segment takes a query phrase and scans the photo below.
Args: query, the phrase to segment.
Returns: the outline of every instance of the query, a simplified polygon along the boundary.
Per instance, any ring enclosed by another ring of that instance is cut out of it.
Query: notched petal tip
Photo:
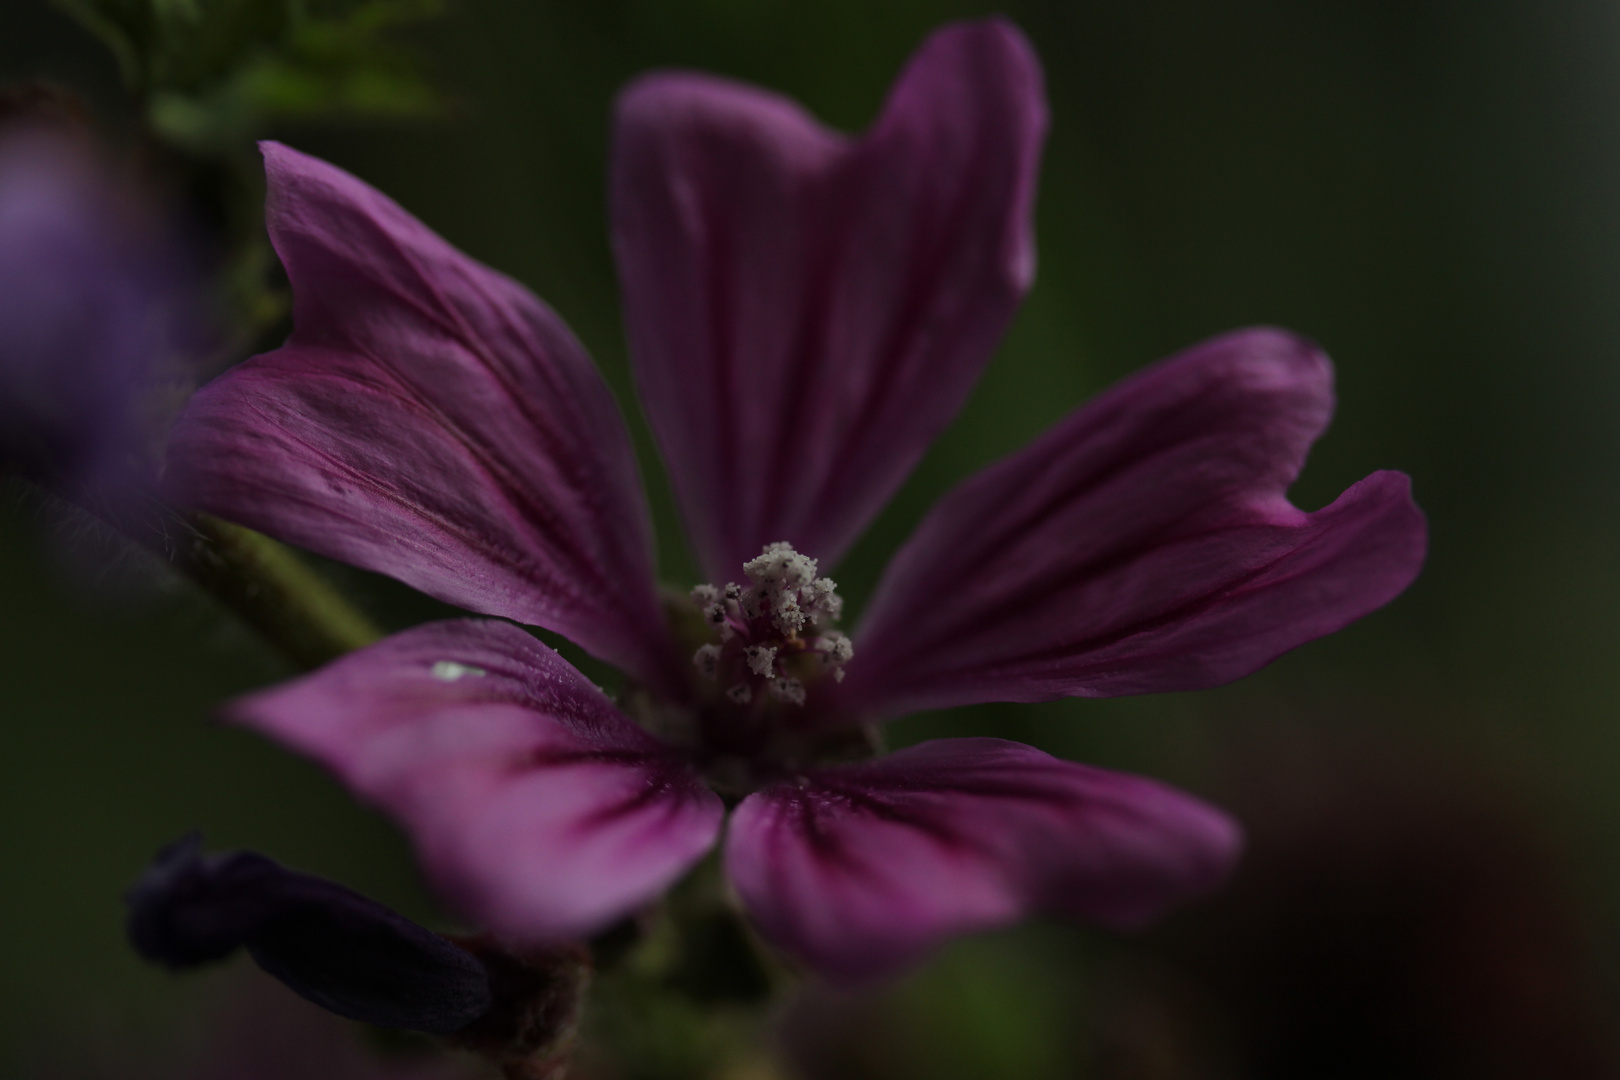
[[[1341,628],[1395,598],[1422,566],[1425,528],[1402,477],[1374,473],[1325,509],[1307,515],[1285,496],[1333,411],[1333,368],[1311,340],[1264,326],[1221,335],[1141,372],[1088,403],[1028,447],[968,480],[941,500],[892,562],[855,635],[862,660],[838,692],[845,711],[874,717],[982,701],[1039,701],[1067,695],[1104,696],[1213,687],[1251,673],[1293,648]]]
[[[725,580],[767,543],[785,538],[807,553],[836,562],[962,404],[1014,313],[1033,274],[1031,207],[1046,115],[1039,65],[1021,34],[1002,20],[949,25],[926,40],[904,69],[872,127],[854,139],[830,132],[780,95],[704,76],[660,73],[634,83],[620,99],[613,163],[613,231],[637,382],[700,559],[711,579]]]
[[[617,95],[614,108],[616,138],[621,144],[642,139],[663,140],[693,131],[705,140],[733,140],[769,155],[802,141],[811,146],[831,147],[841,141],[837,135],[821,128],[803,107],[788,97],[759,87],[694,70],[668,69],[650,71],[633,78]]]
[[[194,833],[164,848],[127,894],[129,939],[143,959],[180,970],[223,959],[244,947],[261,967],[301,996],[339,1015],[381,1026],[437,1033],[456,1032],[488,1013],[494,1003],[488,971],[473,955],[378,903],[329,880],[288,870],[257,852],[241,851],[204,856],[200,834]]]

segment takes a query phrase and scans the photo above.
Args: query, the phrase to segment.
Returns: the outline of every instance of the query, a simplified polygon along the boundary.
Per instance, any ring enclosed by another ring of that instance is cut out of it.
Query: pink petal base
[[[231,709],[234,718],[327,765],[357,794],[381,807],[407,828],[434,883],[462,912],[510,940],[521,942],[584,936],[653,898],[712,846],[720,828],[723,806],[680,757],[619,712],[606,696],[553,651],[516,626],[496,621],[463,620],[423,625],[350,655],[311,676],[240,701]]]

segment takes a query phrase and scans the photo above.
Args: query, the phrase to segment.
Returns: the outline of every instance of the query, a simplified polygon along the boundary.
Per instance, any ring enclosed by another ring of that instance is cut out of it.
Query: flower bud
[[[301,996],[339,1015],[380,1026],[444,1034],[461,1031],[494,1007],[490,973],[475,955],[378,903],[329,880],[286,869],[265,856],[247,851],[202,855],[200,834],[192,834],[164,848],[127,894],[129,939],[142,958],[176,970],[221,960],[243,946],[261,967]]]

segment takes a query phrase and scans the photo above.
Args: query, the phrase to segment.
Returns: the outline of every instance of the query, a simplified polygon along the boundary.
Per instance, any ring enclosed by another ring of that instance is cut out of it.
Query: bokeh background
[[[608,123],[615,89],[649,66],[694,66],[783,90],[841,129],[863,128],[908,52],[940,20],[1002,10],[1028,32],[1048,71],[1053,124],[1040,187],[1038,283],[976,396],[837,576],[856,604],[929,502],[966,473],[1019,446],[1108,383],[1174,350],[1236,325],[1278,323],[1318,339],[1338,363],[1340,412],[1292,495],[1312,510],[1376,467],[1408,470],[1433,528],[1430,561],[1419,583],[1388,609],[1215,693],[966,710],[902,721],[893,742],[974,731],[1024,740],[1065,756],[1163,777],[1231,808],[1248,826],[1252,848],[1228,892],[1135,938],[1041,923],[960,943],[899,984],[857,997],[810,992],[781,1019],[776,1040],[794,1075],[813,1077],[1225,1078],[1586,1077],[1616,1076],[1620,948],[1620,5],[1602,0],[1031,0],[993,5],[915,0],[453,0],[445,15],[411,33],[448,106],[428,120],[267,124],[262,131],[356,171],[473,255],[532,285],[583,337],[638,426],[670,580],[690,582],[689,563],[629,387],[604,207]],[[399,835],[309,765],[208,717],[221,700],[289,673],[271,652],[207,600],[13,488],[0,506],[0,1071],[25,1070],[99,1046],[161,1049],[220,993],[217,976],[172,977],[138,964],[122,941],[120,894],[156,848],[188,828],[342,880],[425,920],[437,917]],[[43,0],[4,0],[0,81],[41,76],[78,89],[113,132],[132,126],[112,54]],[[328,566],[381,620],[398,627],[443,611],[389,582]]]

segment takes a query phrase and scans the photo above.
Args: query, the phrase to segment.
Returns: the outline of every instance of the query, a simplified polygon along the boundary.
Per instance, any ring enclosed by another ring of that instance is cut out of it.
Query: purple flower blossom
[[[173,345],[177,267],[173,246],[158,234],[150,215],[92,151],[83,136],[20,121],[0,136],[0,468],[11,467],[56,485],[114,487],[123,481],[138,450],[137,397]]]
[[[382,195],[334,167],[266,143],[270,234],[295,286],[295,333],[284,348],[245,363],[197,394],[174,435],[170,480],[179,499],[477,611],[555,630],[628,672],[632,688],[616,703],[530,634],[504,621],[462,620],[420,626],[235,706],[236,717],[318,760],[405,825],[436,884],[467,913],[517,941],[588,934],[655,896],[718,840],[726,797],[736,800],[723,855],[738,896],[766,938],[829,976],[855,980],[895,970],[945,938],[1047,911],[1127,928],[1219,883],[1237,855],[1238,827],[1215,809],[1151,781],[1098,770],[999,739],[947,739],[860,761],[866,726],[918,708],[1202,688],[1226,683],[1387,603],[1418,573],[1426,534],[1404,475],[1378,472],[1312,515],[1283,495],[1332,410],[1331,366],[1311,344],[1278,330],[1244,330],[1201,344],[1111,389],[1021,451],[948,493],[899,552],[852,635],[835,631],[842,601],[820,569],[840,557],[961,405],[1032,280],[1031,203],[1045,114],[1039,67],[1023,37],[1004,20],[943,28],[911,60],[873,128],[856,140],[828,132],[783,98],[701,75],[657,73],[632,84],[619,101],[613,168],[613,227],[638,385],[698,554],[712,580],[666,612],[654,581],[650,528],[626,431],[603,382],[559,318],[519,285],[461,255]]]

